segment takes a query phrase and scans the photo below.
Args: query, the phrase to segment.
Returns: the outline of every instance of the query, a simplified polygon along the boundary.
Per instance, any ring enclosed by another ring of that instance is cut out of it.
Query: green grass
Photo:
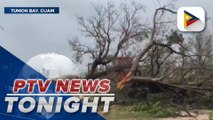
[[[162,104],[159,102],[155,102],[157,103],[153,103],[148,105],[149,104],[145,104],[139,103],[141,104],[135,104],[133,105],[131,110],[137,112],[145,112],[151,115],[153,116],[151,117],[158,118],[173,117],[178,116],[177,109],[173,107],[164,105],[160,105]]]
[[[144,112],[137,112],[131,111],[132,106],[130,105],[113,105],[111,108],[109,113],[102,115],[108,120],[153,120],[155,119],[151,117],[148,113]]]
[[[213,112],[210,112],[209,115],[209,120],[213,120]]]

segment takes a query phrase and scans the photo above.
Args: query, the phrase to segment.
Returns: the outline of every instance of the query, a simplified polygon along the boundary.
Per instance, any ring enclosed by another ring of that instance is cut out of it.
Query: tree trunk
[[[126,83],[130,80],[132,75],[136,72],[138,65],[142,57],[155,45],[155,42],[154,41],[150,41],[144,50],[141,51],[141,52],[136,58],[130,70],[125,79],[118,83],[117,86],[120,90],[121,89],[124,87],[125,83]]]

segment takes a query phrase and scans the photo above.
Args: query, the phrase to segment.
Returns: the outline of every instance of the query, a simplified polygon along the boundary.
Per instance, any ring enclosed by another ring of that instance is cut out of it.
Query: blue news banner
[[[4,13],[7,14],[59,14],[60,10],[59,11],[59,7],[5,7],[4,9]]]

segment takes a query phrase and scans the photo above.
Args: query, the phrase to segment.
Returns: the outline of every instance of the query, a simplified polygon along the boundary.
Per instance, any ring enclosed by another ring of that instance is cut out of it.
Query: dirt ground
[[[207,114],[211,111],[208,110],[195,110],[190,113],[196,116],[194,117],[183,117],[169,118],[163,118],[159,120],[209,120],[209,115]],[[195,113],[198,115],[193,114]]]
[[[170,118],[158,119],[161,120],[209,120],[209,118],[208,114],[201,114],[203,115],[199,115],[196,117],[180,117],[174,118]]]
[[[130,110],[129,110],[131,106],[127,105],[114,105],[110,107],[110,111],[109,113],[105,113],[99,112],[99,114],[103,116],[105,118],[107,119],[105,120],[156,120],[154,119],[146,113],[142,112],[130,112]]]
[[[113,105],[110,110],[110,112],[105,114],[100,112],[100,114],[108,120],[209,120],[209,115],[208,115],[210,111],[208,110],[198,110],[188,111],[194,116],[196,117],[178,117],[162,118],[154,119],[153,117],[146,113],[142,112],[131,112],[129,111],[130,107],[131,106],[125,105],[127,106],[119,105]],[[182,114],[181,112],[182,116],[188,115],[187,114],[183,112]]]

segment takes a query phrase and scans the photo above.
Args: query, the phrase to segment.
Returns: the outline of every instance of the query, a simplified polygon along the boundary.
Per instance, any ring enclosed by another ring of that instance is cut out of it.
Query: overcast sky
[[[0,45],[7,49],[21,59],[26,62],[32,57],[38,54],[42,53],[53,52],[64,55],[72,59],[72,53],[67,41],[72,38],[80,34],[79,28],[77,25],[75,16],[80,15],[85,16],[93,14],[93,7],[91,3],[98,4],[106,4],[109,0],[0,0],[0,24],[4,29],[4,31],[0,30]],[[49,7],[51,6],[56,7],[60,7],[60,14],[47,15],[31,15],[33,14],[25,15],[21,15],[15,14],[11,15],[5,14],[3,12],[4,7]],[[206,12],[208,18],[213,18],[213,7],[212,9],[213,1],[211,0],[177,0],[177,5],[174,9],[176,12],[178,7],[185,6],[199,6],[205,8]],[[137,0],[141,3],[146,6],[146,14],[152,16],[154,11],[159,5],[163,5],[167,0]],[[118,4],[124,0],[116,0],[115,4]],[[212,26],[212,22],[209,22],[208,27]]]

